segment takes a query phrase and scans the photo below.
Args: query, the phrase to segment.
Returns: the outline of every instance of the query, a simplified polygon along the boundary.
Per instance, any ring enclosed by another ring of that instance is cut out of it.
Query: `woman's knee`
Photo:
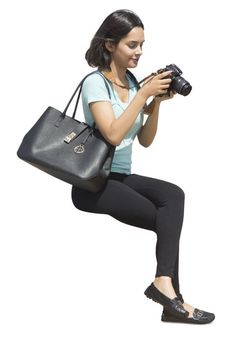
[[[185,197],[185,193],[182,188],[175,184],[171,184],[171,195],[176,199],[180,201],[183,201],[184,203]]]

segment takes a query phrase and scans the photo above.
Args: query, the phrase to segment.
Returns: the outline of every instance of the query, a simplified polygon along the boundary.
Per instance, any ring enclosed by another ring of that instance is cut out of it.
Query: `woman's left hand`
[[[166,94],[162,96],[155,96],[149,105],[145,107],[144,112],[144,114],[149,115],[151,115],[153,113],[153,109],[154,109],[156,103],[161,103],[163,101],[170,99],[172,99],[176,93],[177,92],[172,91],[171,90],[170,95]]]
[[[171,99],[175,96],[176,92],[174,91],[170,91],[170,94],[166,94],[162,96],[157,96],[153,99],[155,99],[155,101],[157,101],[161,102],[166,100]]]

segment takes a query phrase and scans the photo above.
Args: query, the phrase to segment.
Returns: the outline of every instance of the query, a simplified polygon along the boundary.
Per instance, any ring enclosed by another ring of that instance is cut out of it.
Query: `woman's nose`
[[[142,48],[141,46],[138,46],[135,52],[136,55],[141,55],[143,53]]]

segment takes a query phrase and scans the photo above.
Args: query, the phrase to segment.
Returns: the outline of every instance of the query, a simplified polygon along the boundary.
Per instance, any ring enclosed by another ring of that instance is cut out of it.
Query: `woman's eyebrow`
[[[127,42],[132,43],[138,43],[140,42],[135,40],[131,40]],[[144,40],[139,43],[143,43],[146,41]]]

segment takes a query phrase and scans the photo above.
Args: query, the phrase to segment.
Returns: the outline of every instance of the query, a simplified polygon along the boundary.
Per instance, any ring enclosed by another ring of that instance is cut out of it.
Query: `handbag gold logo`
[[[74,148],[74,152],[78,154],[81,153],[83,153],[85,149],[84,144],[80,144],[75,147]]]

